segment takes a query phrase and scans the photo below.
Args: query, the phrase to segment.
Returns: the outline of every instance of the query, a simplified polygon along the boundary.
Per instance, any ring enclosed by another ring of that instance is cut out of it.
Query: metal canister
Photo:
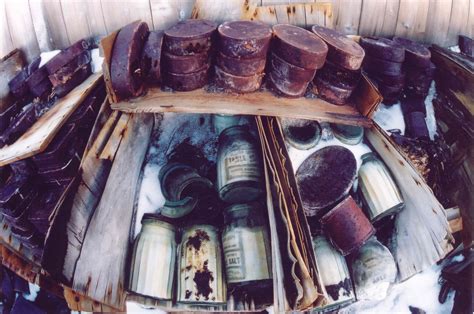
[[[213,183],[208,179],[199,175],[196,169],[188,165],[173,162],[166,165],[160,170],[159,177],[162,193],[166,200],[165,206],[161,209],[161,214],[170,218],[180,218],[190,213],[198,204],[199,200],[213,194]]]
[[[355,300],[355,297],[349,271],[344,256],[341,255],[321,233],[313,237],[312,242],[315,255],[317,268],[321,278],[321,283],[324,287],[329,301],[327,306],[335,306],[344,303],[348,303]]]
[[[175,237],[176,233],[175,227],[171,224],[161,220],[155,214],[144,214],[142,221],[142,228],[140,233],[134,243],[133,254],[131,262],[130,272],[129,289],[134,292],[140,294],[163,300],[171,300],[173,296],[173,282],[175,270],[175,263],[177,246]]]
[[[329,238],[332,244],[345,256],[354,252],[360,248],[375,232],[374,228],[363,212],[351,196],[348,196],[331,210],[321,218],[320,222],[325,233]]]
[[[362,156],[362,164],[359,171],[359,183],[358,188],[364,204],[364,206],[369,217],[372,222],[376,222],[385,217],[400,212],[404,207],[404,203],[398,188],[386,166],[372,153],[367,153]]]
[[[220,134],[225,129],[239,124],[241,120],[242,116],[240,115],[217,114],[216,114],[212,115],[212,119],[214,130],[216,134]]]
[[[331,128],[336,138],[342,142],[348,145],[356,145],[360,143],[362,141],[364,133],[364,129],[362,127],[356,126],[337,124],[331,124]]]
[[[262,169],[262,159],[259,146],[257,141],[252,135],[247,126],[234,126],[226,129],[220,134],[219,141],[217,159],[217,184],[220,198],[227,203],[244,203],[253,201],[259,198],[263,194]]]
[[[181,243],[179,247],[178,266],[177,293],[177,302],[183,303],[204,304],[222,304],[226,302],[226,286],[223,273],[222,254],[218,231],[217,227],[210,225],[195,225],[185,228],[183,231]]]
[[[264,290],[269,289],[273,286],[272,276],[270,239],[267,224],[265,218],[265,209],[261,203],[257,202],[243,204],[235,204],[226,208],[224,214],[225,227],[222,233],[222,241],[226,271],[226,279],[229,288],[241,287],[248,291],[257,291],[262,294]]]
[[[286,142],[297,149],[303,150],[307,150],[312,148],[316,146],[319,141],[321,137],[321,127],[317,121],[305,120],[306,119],[301,119],[281,118],[281,123]]]
[[[356,294],[358,300],[366,299],[375,300],[381,300],[385,298],[389,287],[391,283],[395,282],[397,274],[397,267],[393,257],[388,248],[383,245],[373,236],[364,246],[363,245],[354,257],[352,264],[352,271]]]

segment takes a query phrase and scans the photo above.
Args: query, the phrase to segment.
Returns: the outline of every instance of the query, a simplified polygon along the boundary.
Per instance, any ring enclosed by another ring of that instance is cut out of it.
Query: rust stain
[[[202,295],[203,296],[205,300],[209,300],[209,296],[213,291],[213,290],[210,285],[210,283],[214,281],[213,273],[208,269],[208,260],[205,260],[202,269],[196,271],[193,281],[197,284],[196,285],[197,290],[195,294],[196,298],[198,298]]]
[[[188,241],[187,241],[186,245],[189,249],[192,246],[196,251],[200,251],[199,250],[203,241],[209,241],[210,239],[208,234],[204,231],[200,229],[197,229],[195,232],[194,236],[188,237]]]

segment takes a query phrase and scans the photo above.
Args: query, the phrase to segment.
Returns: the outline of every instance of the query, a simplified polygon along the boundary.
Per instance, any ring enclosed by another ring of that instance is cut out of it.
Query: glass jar
[[[187,226],[183,231],[181,244],[179,245],[177,291],[177,302],[182,303],[214,305],[226,303],[226,287],[223,273],[222,256],[222,252],[219,237],[218,228],[214,226],[206,224]]]
[[[263,289],[271,289],[273,283],[272,278],[271,249],[269,233],[265,217],[265,209],[261,203],[257,202],[241,204],[232,205],[226,208],[224,214],[225,227],[222,233],[222,240],[226,270],[226,277],[229,289],[240,287],[247,291],[259,291],[260,294]]]
[[[367,153],[362,156],[362,164],[359,170],[358,188],[366,211],[371,221],[375,223],[379,221],[384,217],[392,215],[402,210],[404,206],[404,202],[396,184],[393,179],[389,171],[382,161],[381,161],[372,153]]]
[[[242,116],[240,115],[219,114],[215,114],[212,116],[213,122],[213,127],[216,134],[218,135],[224,130],[229,127],[231,127],[239,124],[241,120]]]
[[[244,203],[253,201],[257,199],[263,194],[262,169],[262,159],[259,146],[257,141],[252,135],[247,126],[234,126],[226,129],[220,134],[217,157],[217,185],[220,198],[227,203]]]
[[[177,247],[175,236],[176,232],[175,227],[171,224],[161,220],[154,214],[144,214],[142,221],[142,228],[140,233],[135,241],[133,249],[133,253],[131,261],[129,287],[130,291],[140,294],[163,300],[171,300],[173,296],[173,283],[175,268],[176,251]]]
[[[336,124],[331,124],[331,128],[333,131],[335,137],[340,141],[345,144],[350,145],[356,145],[360,143],[362,141],[364,133],[364,129],[362,127],[356,126]]]

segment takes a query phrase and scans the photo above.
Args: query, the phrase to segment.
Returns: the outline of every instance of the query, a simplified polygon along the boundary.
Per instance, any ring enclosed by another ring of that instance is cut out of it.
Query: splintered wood
[[[82,102],[91,89],[92,90],[102,77],[101,73],[92,74],[92,75],[81,84],[74,89],[66,96],[58,100],[49,111],[44,114],[35,124],[14,143],[0,149],[0,167],[16,161],[30,157],[45,150],[54,137],[69,117]]]
[[[129,231],[132,223],[133,207],[142,165],[148,146],[153,125],[153,115],[147,115],[135,114],[130,118],[124,131],[122,140],[111,168],[109,176],[100,200],[87,228],[80,255],[76,265],[72,288],[79,293],[118,309],[125,309],[125,287],[126,261],[129,244]]]

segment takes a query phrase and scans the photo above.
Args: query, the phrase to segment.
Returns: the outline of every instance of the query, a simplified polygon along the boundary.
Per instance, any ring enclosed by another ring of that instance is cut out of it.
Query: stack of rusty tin
[[[287,97],[300,97],[304,95],[310,82],[312,81],[317,70],[321,68],[324,64],[328,50],[327,45],[313,33],[299,27],[291,25],[282,24],[273,26],[274,35],[270,66],[268,70],[268,81],[273,90],[278,94]]]
[[[179,91],[188,91],[200,88],[207,84],[210,72],[212,52],[212,45],[214,38],[217,25],[213,22],[205,20],[187,20],[178,23],[164,32],[162,59],[162,64],[164,80],[165,85]]]
[[[364,48],[367,55],[364,64],[364,69],[372,80],[376,83],[378,89],[382,95],[384,104],[391,105],[399,101],[403,91],[406,75],[403,69],[403,64],[405,60],[405,48],[397,42],[389,39],[370,37],[362,37],[359,44]]]
[[[265,23],[253,21],[236,21],[222,23],[218,28],[219,42],[215,70],[215,81],[217,85],[228,91],[239,93],[246,93],[255,91],[259,89],[262,83],[266,63],[267,53],[272,35],[271,28]]]
[[[316,75],[314,81],[315,93],[325,100],[337,105],[344,105],[348,100],[357,86],[361,76],[360,71],[365,55],[365,53],[361,46],[353,40],[347,37],[343,34],[334,30],[316,25],[312,27],[312,31],[327,44],[328,48],[327,59],[324,66]]]

